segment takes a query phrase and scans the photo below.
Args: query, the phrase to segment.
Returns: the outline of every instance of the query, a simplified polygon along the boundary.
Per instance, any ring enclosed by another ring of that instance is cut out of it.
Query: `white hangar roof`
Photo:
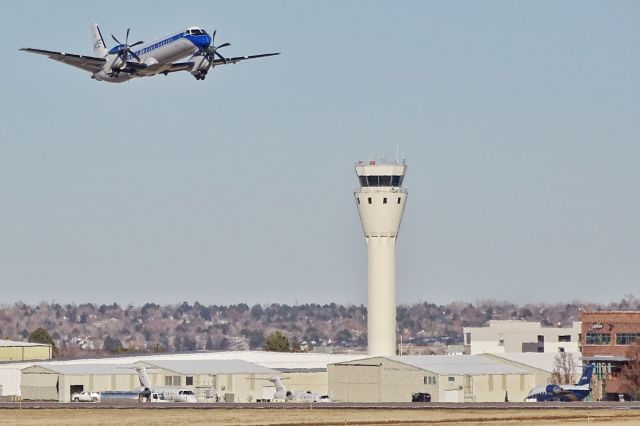
[[[279,371],[263,367],[259,365],[238,359],[233,359],[229,360],[152,360],[141,363],[153,367],[155,367],[181,374],[209,374],[213,375],[222,374],[279,374]]]
[[[407,356],[371,357],[361,360],[366,362],[377,359],[385,359],[411,366],[427,371],[441,375],[472,375],[495,374],[530,374],[530,372],[524,369],[508,365],[476,355],[458,355],[454,356],[444,355],[409,355]],[[349,361],[341,365],[350,365]]]
[[[47,344],[38,343],[35,343],[19,341],[15,341],[0,339],[0,347],[23,347],[44,346],[51,346]]]
[[[121,375],[138,374],[131,366],[127,366],[116,364],[74,364],[52,363],[36,363],[36,364],[22,369],[22,371],[35,367],[39,367],[58,374],[69,375]]]

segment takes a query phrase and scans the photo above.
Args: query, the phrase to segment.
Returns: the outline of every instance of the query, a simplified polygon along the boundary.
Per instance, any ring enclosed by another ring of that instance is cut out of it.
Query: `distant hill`
[[[301,342],[302,350],[348,351],[366,349],[366,327],[367,311],[365,306],[326,304],[281,305],[277,304],[249,306],[245,304],[222,306],[183,303],[179,305],[158,305],[150,302],[142,306],[97,305],[89,303],[64,305],[43,302],[37,305],[18,303],[0,306],[0,338],[15,340],[26,340],[30,332],[40,327],[46,328],[60,350],[59,357],[79,357],[104,353],[118,353],[169,352],[203,350],[234,350],[261,349],[266,336],[278,330],[291,339]],[[426,302],[399,306],[397,311],[398,325],[404,342],[412,342],[416,345],[433,345],[462,344],[462,326],[483,326],[489,319],[520,319],[541,322],[545,325],[567,325],[580,320],[580,310],[640,310],[640,300],[631,295],[626,295],[620,302],[605,304],[575,301],[570,303],[517,305],[513,303],[490,300],[473,303],[457,302],[441,305]]]

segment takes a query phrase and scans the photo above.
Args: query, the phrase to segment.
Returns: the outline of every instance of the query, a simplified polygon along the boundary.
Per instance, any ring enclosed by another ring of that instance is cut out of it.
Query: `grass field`
[[[601,409],[597,410],[555,409],[524,410],[520,409],[448,409],[444,410],[386,409],[310,409],[306,408],[280,409],[80,409],[68,409],[8,409],[0,410],[0,425],[133,425],[137,426],[154,425],[316,425],[418,425],[426,424],[461,425],[596,425],[623,426],[640,425],[640,410],[629,410]]]

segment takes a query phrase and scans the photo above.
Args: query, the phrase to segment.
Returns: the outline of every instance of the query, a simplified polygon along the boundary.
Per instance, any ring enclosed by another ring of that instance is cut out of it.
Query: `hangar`
[[[70,402],[71,393],[85,391],[128,390],[138,389],[140,387],[136,371],[121,365],[109,364],[78,364],[43,363],[22,369],[21,386],[21,395],[23,400],[47,400],[63,402]]]
[[[338,402],[411,402],[414,394],[428,394],[428,400],[435,402],[480,402],[523,401],[528,392],[535,385],[535,378],[533,373],[525,369],[504,364],[484,357],[471,355],[450,356],[442,355],[427,355],[425,356],[405,356],[375,357],[332,364],[328,365],[329,394],[332,400]]]
[[[0,361],[14,361],[37,360],[47,360],[52,358],[52,346],[48,344],[34,343],[18,341],[4,340],[0,339]]]
[[[141,387],[135,367],[143,366],[147,368],[149,377],[155,387],[177,386],[192,389],[201,402],[214,402],[222,400],[229,402],[250,402],[263,397],[263,388],[271,384],[266,379],[278,374],[277,371],[239,360],[165,360],[150,362],[139,362],[134,365],[110,364],[78,364],[44,363],[27,367],[22,370],[21,393],[23,400],[50,400],[64,402],[69,402],[72,393],[83,391],[137,391]]]
[[[155,388],[173,386],[178,386],[191,388],[200,402],[252,402],[258,399],[269,398],[269,390],[272,386],[268,379],[279,374],[278,371],[248,362],[236,359],[228,360],[157,360],[137,363],[136,366],[144,366],[149,368],[148,373],[150,379]]]

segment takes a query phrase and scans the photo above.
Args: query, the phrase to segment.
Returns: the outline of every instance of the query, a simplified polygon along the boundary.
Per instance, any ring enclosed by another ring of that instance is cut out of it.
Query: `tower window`
[[[372,198],[370,197],[368,197],[368,204],[372,204]]]
[[[401,197],[398,197],[397,200],[397,204],[400,204],[401,202]]]
[[[360,200],[358,196],[357,199],[357,204],[360,204]]]
[[[383,199],[383,204],[387,204],[387,199],[385,196]]]

